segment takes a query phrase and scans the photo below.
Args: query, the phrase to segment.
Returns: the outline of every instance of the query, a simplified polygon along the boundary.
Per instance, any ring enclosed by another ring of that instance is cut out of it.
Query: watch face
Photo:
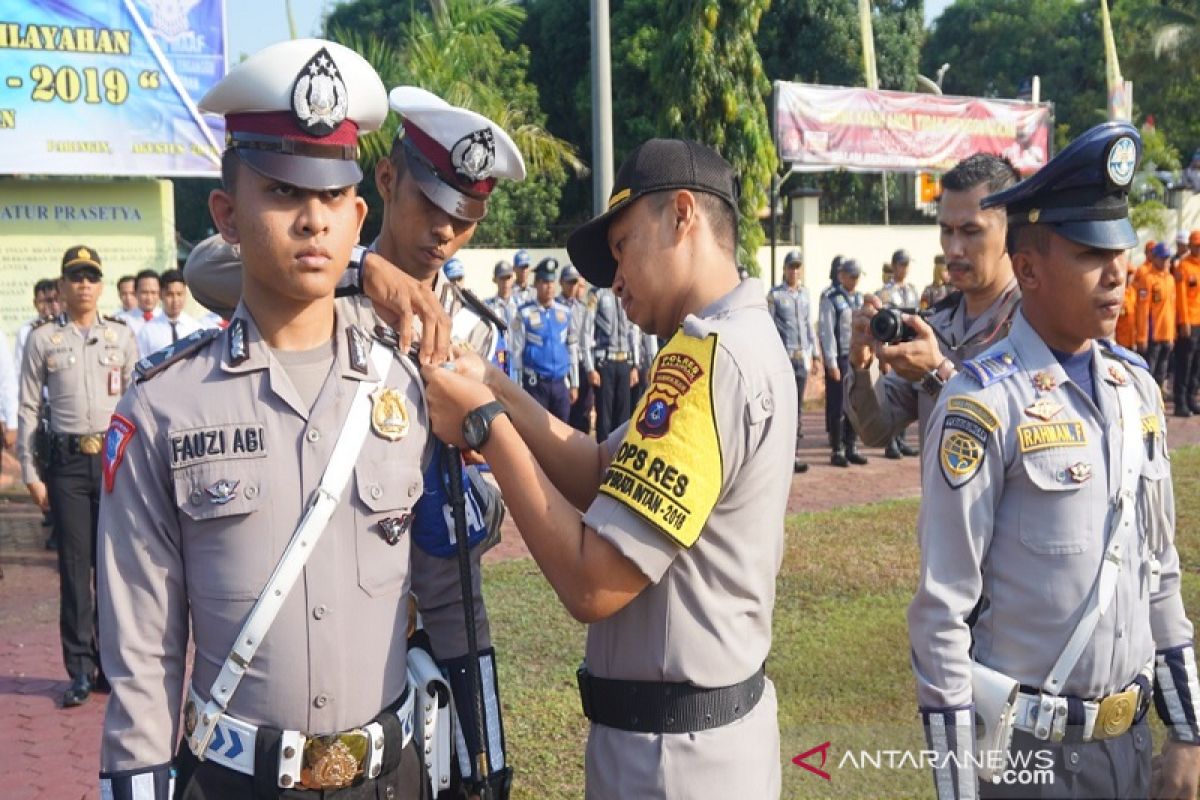
[[[473,411],[464,418],[463,427],[464,438],[469,446],[473,449],[478,448],[482,443],[487,433],[488,426],[486,422],[482,420],[477,411]]]

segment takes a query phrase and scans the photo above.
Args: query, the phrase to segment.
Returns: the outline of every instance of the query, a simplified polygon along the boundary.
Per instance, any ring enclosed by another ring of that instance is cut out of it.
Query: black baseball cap
[[[578,228],[568,237],[567,248],[572,262],[589,282],[599,287],[610,287],[614,279],[617,266],[607,242],[607,229],[619,213],[647,194],[663,191],[685,189],[713,194],[725,201],[737,213],[738,208],[739,182],[731,165],[712,148],[694,141],[682,139],[651,139],[638,146],[625,159],[617,173],[606,211]]]
[[[61,274],[66,275],[74,272],[87,270],[102,276],[101,263],[99,255],[95,250],[87,246],[79,245],[67,249],[63,255],[61,267]]]

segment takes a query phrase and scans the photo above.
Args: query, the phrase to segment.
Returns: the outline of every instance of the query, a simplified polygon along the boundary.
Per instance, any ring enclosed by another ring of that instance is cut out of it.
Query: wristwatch
[[[356,244],[352,249],[351,256],[346,269],[335,288],[335,297],[355,296],[364,294],[364,265],[366,257],[369,252],[368,248]]]
[[[920,381],[921,388],[932,397],[937,398],[946,382],[957,372],[950,358],[945,358],[937,367],[924,375]]]
[[[508,414],[500,401],[491,401],[469,412],[464,418],[462,425],[462,430],[465,441],[471,449],[478,450],[485,444],[489,437],[494,419],[501,414]]]

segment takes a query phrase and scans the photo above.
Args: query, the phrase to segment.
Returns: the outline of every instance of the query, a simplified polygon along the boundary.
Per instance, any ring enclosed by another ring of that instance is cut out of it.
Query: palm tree
[[[579,177],[587,175],[587,168],[572,145],[548,132],[539,122],[540,110],[535,103],[511,96],[499,85],[493,61],[485,57],[491,52],[503,56],[503,41],[514,38],[526,13],[516,0],[431,0],[432,14],[415,14],[394,45],[374,33],[363,35],[356,31],[336,30],[333,37],[360,53],[377,71],[386,86],[419,85],[449,102],[485,115],[509,133],[521,151],[530,175],[559,174],[567,167]],[[383,129],[360,140],[366,169],[389,152],[398,120],[390,116]]]

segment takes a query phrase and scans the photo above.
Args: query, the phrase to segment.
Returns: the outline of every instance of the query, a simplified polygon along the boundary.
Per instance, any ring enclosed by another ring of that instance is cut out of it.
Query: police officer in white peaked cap
[[[449,274],[455,253],[470,240],[478,222],[457,212],[482,216],[498,178],[520,179],[526,172],[519,151],[501,127],[475,112],[450,105],[416,87],[399,87],[391,93],[392,107],[402,118],[389,155],[376,163],[374,180],[383,203],[381,235],[367,247],[357,248],[339,288],[338,312],[372,330],[377,322],[373,313],[382,299],[372,292],[398,278],[414,280],[421,291],[438,290]],[[422,623],[434,646],[438,667],[448,676],[463,737],[454,764],[461,777],[473,774],[468,752],[477,752],[479,724],[473,719],[474,697],[469,668],[471,654],[459,599],[462,587],[455,557],[454,538],[445,521],[450,518],[446,463],[435,457],[425,469],[425,490],[415,506],[412,530],[414,569],[423,575]],[[480,490],[487,485],[464,474],[469,502],[478,501],[480,514],[468,513],[474,578],[470,588],[475,599],[474,618],[484,699],[488,775],[483,776],[501,798],[512,776],[506,760],[495,654],[477,575],[491,521],[501,513],[499,499]],[[219,236],[201,243],[190,256],[185,270],[192,290],[208,306],[228,310],[237,306],[242,286],[242,264],[235,249]],[[434,783],[439,792],[457,790],[449,761],[435,758]],[[365,284],[373,303],[357,295],[365,270],[373,277]]]
[[[334,302],[335,288],[351,256],[367,208],[356,193],[358,136],[379,126],[387,111],[386,93],[377,75],[359,55],[330,41],[300,40],[271,46],[235,67],[200,103],[202,110],[225,115],[228,134],[222,187],[209,198],[215,225],[245,260],[242,296],[228,329],[199,332],[139,363],[137,380],[118,405],[105,439],[98,560],[101,651],[113,685],[101,742],[101,795],[115,800],[250,797],[427,798],[431,788],[414,741],[414,705],[420,692],[408,678],[424,663],[406,646],[409,596],[437,596],[431,573],[412,568],[411,528],[429,442],[424,389],[409,359],[348,318]],[[184,687],[189,637],[195,645],[190,686]]]
[[[1195,797],[1200,765],[1199,686],[1192,627],[1183,608],[1172,482],[1161,396],[1141,357],[1111,342],[1124,295],[1126,250],[1138,244],[1126,201],[1142,146],[1135,127],[1111,121],[1085,132],[1031,178],[982,199],[981,208],[1004,208],[1008,218],[1008,250],[1023,299],[1007,337],[971,360],[941,390],[929,423],[923,461],[920,582],[908,614],[913,664],[939,800],[980,797],[1097,798]],[[1152,700],[1170,736],[1154,766],[1147,712]]]

